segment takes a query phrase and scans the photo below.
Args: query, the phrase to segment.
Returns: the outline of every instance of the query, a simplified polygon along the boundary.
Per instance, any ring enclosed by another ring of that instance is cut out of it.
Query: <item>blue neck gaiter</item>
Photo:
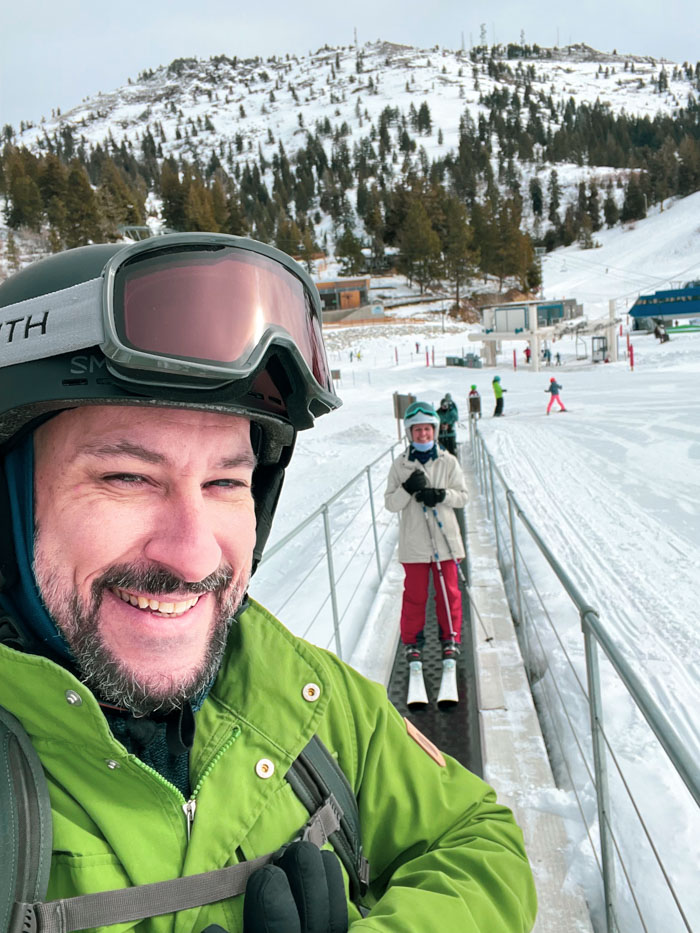
[[[56,656],[63,661],[72,662],[73,658],[66,642],[48,613],[41,599],[32,568],[34,556],[33,449],[33,434],[28,434],[19,445],[5,456],[4,468],[9,494],[13,536],[19,575],[14,585],[5,593],[0,593],[0,605],[10,614],[25,636],[32,642],[44,647],[44,651],[36,652]]]
[[[427,449],[420,449],[426,446],[425,444],[420,444],[412,443],[408,459],[411,460],[417,460],[424,465],[430,460],[438,458],[437,446],[434,441],[427,443]]]

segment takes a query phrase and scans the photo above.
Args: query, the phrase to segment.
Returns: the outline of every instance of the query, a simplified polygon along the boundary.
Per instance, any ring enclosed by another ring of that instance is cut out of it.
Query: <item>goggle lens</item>
[[[157,356],[239,368],[243,367],[269,327],[281,327],[292,339],[319,385],[326,389],[332,389],[321,332],[321,322],[302,282],[281,264],[265,256],[243,249],[225,247],[168,250],[137,256],[120,267],[115,276],[114,307],[115,324],[121,340],[132,349]]]

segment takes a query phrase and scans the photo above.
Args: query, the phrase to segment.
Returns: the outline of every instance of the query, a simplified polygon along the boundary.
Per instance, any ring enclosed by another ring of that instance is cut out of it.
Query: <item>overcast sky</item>
[[[480,13],[464,0],[407,0],[391,3],[363,0],[353,2],[268,0],[262,3],[221,0],[111,0],[99,4],[82,0],[15,0],[0,5],[0,126],[48,117],[56,106],[65,112],[86,97],[116,88],[142,71],[188,55],[203,58],[218,54],[247,57],[310,51],[324,45],[352,44],[356,28],[358,43],[379,38],[426,48],[436,45],[454,49],[478,43],[483,22],[489,43],[519,41],[522,29],[526,42],[547,46],[582,41],[600,50],[641,54],[683,62],[700,60],[700,1],[690,0],[543,0],[539,3],[490,0]]]

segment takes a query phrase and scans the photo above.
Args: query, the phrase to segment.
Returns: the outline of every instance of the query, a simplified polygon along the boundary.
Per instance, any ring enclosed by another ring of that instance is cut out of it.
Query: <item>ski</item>
[[[407,707],[413,711],[424,710],[428,703],[428,699],[425,687],[422,664],[422,661],[411,661],[409,665],[409,681],[407,699]]]
[[[438,709],[443,711],[451,709],[459,703],[457,679],[457,661],[453,658],[448,658],[442,661],[443,669],[440,687],[437,700]]]

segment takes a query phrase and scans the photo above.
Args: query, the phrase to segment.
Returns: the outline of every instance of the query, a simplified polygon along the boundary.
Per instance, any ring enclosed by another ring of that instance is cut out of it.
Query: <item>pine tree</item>
[[[629,181],[625,191],[625,195],[620,216],[621,222],[627,222],[642,219],[646,216],[645,196],[636,177],[632,176]]]
[[[358,274],[364,270],[365,260],[361,249],[362,243],[354,234],[350,227],[346,226],[342,234],[337,240],[335,246],[335,257],[341,261],[341,275],[354,275]]]
[[[530,181],[529,186],[529,190],[534,217],[541,217],[543,211],[544,201],[542,189],[539,179],[537,177],[533,177]]]
[[[8,233],[6,243],[6,257],[8,269],[12,273],[19,271],[20,267],[20,257],[15,238],[11,229]]]
[[[603,207],[603,212],[606,225],[610,228],[616,225],[619,219],[619,211],[616,200],[613,195],[612,185],[609,185]]]
[[[398,264],[399,270],[408,276],[409,280],[415,280],[419,285],[421,295],[430,283],[435,280],[439,272],[440,252],[440,239],[431,224],[430,219],[421,199],[415,197],[410,204],[405,220],[399,233],[400,249]]]
[[[553,169],[550,174],[549,187],[549,205],[548,218],[551,223],[555,225],[559,225],[559,219],[558,210],[561,200],[561,189],[559,184],[557,171]]]
[[[65,206],[66,211],[65,244],[68,249],[100,241],[103,222],[95,194],[91,186],[85,170],[78,160],[74,159],[70,164],[67,182]]]
[[[444,207],[445,219],[445,234],[443,242],[443,255],[445,275],[455,288],[455,302],[458,308],[460,304],[460,290],[470,280],[477,265],[479,256],[478,251],[473,246],[473,229],[469,226],[465,205],[455,197],[449,197]]]

